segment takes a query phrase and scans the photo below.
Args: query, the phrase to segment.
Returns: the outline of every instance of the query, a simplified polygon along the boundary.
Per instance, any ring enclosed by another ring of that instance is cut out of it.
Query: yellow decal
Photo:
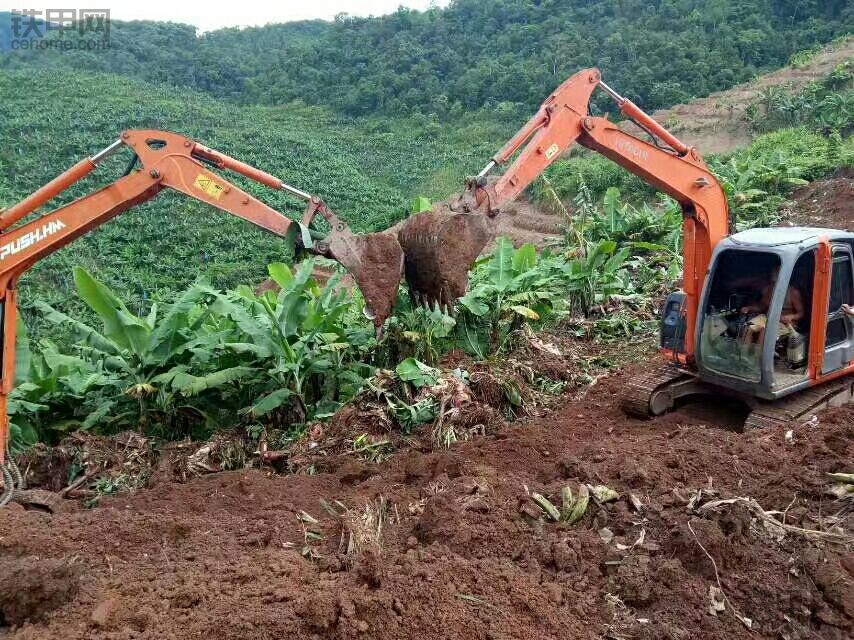
[[[224,187],[214,181],[214,179],[204,174],[199,174],[195,181],[194,186],[211,197],[218,200],[222,195],[224,191]]]
[[[550,160],[560,151],[559,147],[555,142],[545,151],[546,159]]]

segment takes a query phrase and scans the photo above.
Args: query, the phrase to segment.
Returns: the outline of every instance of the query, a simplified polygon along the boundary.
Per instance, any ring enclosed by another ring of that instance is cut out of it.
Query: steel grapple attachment
[[[491,237],[486,216],[476,213],[455,213],[442,204],[433,211],[417,214],[408,219],[399,229],[398,238],[404,257],[404,275],[415,302],[431,307],[451,308],[459,297],[465,294],[468,284],[468,273],[471,266],[480,254]]]

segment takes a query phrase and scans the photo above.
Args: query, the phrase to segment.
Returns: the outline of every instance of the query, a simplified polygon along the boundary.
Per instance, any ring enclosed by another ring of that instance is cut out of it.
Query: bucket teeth
[[[465,294],[468,284],[468,271],[491,237],[487,227],[486,217],[481,214],[455,213],[444,207],[439,210],[418,214],[410,218],[400,227],[398,238],[404,254],[404,274],[414,300],[431,309],[447,309],[454,306],[457,299]]]

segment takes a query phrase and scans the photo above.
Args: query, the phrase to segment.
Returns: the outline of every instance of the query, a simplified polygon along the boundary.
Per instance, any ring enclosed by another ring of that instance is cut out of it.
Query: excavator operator
[[[769,274],[767,283],[758,302],[742,307],[741,313],[750,317],[748,328],[744,338],[747,345],[763,345],[768,319],[767,315],[779,274],[780,266],[775,266]],[[806,314],[803,295],[798,288],[790,284],[787,290],[779,323],[777,336],[778,340],[793,333],[797,324],[804,319]]]

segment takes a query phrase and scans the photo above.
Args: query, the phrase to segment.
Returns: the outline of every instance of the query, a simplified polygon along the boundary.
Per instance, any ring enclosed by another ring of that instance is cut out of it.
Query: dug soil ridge
[[[347,454],[328,459],[320,474],[281,476],[258,470],[212,474],[181,484],[166,481],[134,493],[104,499],[100,507],[51,515],[17,508],[0,510],[0,550],[6,587],[0,597],[0,636],[24,640],[142,638],[444,638],[477,639],[640,638],[847,638],[854,628],[854,558],[851,554],[851,504],[829,497],[827,473],[849,469],[854,455],[854,407],[829,410],[809,424],[791,424],[787,429],[736,433],[738,409],[720,405],[689,406],[648,423],[625,417],[613,401],[634,370],[604,378],[581,400],[570,402],[560,410],[445,449],[405,449],[379,465]],[[591,504],[577,524],[549,522],[530,497],[536,491],[558,504],[564,486],[578,493],[583,483],[606,486],[620,493],[617,501]],[[701,510],[710,500],[748,498],[797,529],[770,529],[742,502]],[[721,610],[715,588],[721,588],[728,602]]]
[[[818,53],[801,67],[788,66],[761,76],[755,80],[682,104],[654,112],[653,117],[684,142],[699,149],[704,155],[726,153],[748,146],[756,135],[751,129],[745,115],[747,108],[761,98],[762,91],[772,87],[780,87],[791,93],[795,93],[826,76],[838,65],[854,59],[854,36],[846,40],[830,45]],[[626,123],[625,128],[635,135],[645,136],[645,133],[631,123]]]

